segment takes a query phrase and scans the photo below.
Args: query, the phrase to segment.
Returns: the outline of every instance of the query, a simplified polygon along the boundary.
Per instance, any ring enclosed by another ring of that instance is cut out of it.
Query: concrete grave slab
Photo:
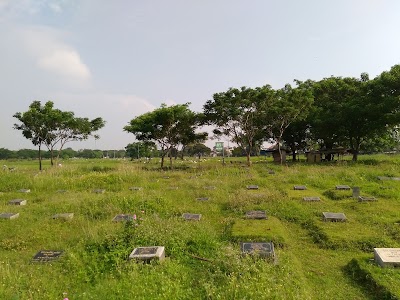
[[[132,221],[134,220],[134,216],[129,214],[119,214],[115,216],[112,220],[114,222]]]
[[[303,197],[303,201],[312,202],[317,202],[321,200],[320,197]]]
[[[10,200],[9,203],[8,201],[9,205],[21,205],[19,206],[25,205],[27,204],[27,200],[21,199],[12,199],[14,200]]]
[[[139,247],[134,249],[129,256],[129,259],[133,259],[141,261],[149,261],[153,259],[157,259],[161,261],[165,259],[165,247],[161,246],[152,246],[148,247]]]
[[[129,190],[133,191],[137,191],[142,190],[142,187],[130,187]]]
[[[350,186],[346,185],[336,185],[335,189],[338,190],[351,190]]]
[[[104,189],[95,189],[94,188],[93,193],[101,194],[105,193],[106,190]]]
[[[19,213],[1,213],[0,215],[0,219],[15,219],[19,217]]]
[[[70,220],[74,217],[74,213],[58,213],[60,214],[56,214],[52,216],[53,219],[57,219]]]
[[[359,202],[372,202],[377,201],[377,198],[373,197],[371,197],[359,196],[358,199]]]
[[[294,190],[306,190],[307,189],[306,186],[302,185],[295,185],[294,188]]]
[[[400,181],[400,177],[395,177],[381,176],[376,177],[380,180],[389,180]]]
[[[246,212],[246,218],[249,219],[267,219],[267,216],[265,211],[248,211],[250,212]]]
[[[23,193],[29,193],[32,191],[29,189],[21,189],[19,190],[18,191],[18,192]]]
[[[243,255],[249,254],[259,256],[263,258],[268,258],[268,257],[272,258],[275,256],[274,245],[272,242],[242,242],[240,248],[241,246],[241,251]]]
[[[200,214],[185,213],[181,216],[186,220],[194,220],[198,221],[200,220],[202,215]]]
[[[343,222],[347,220],[347,219],[344,213],[339,213],[327,212],[323,212],[323,219],[324,221],[339,222]]]
[[[199,197],[195,199],[201,201],[206,201],[210,199],[207,197]]]
[[[249,190],[258,190],[259,189],[258,185],[248,185],[246,188]]]
[[[62,255],[64,251],[54,250],[40,250],[33,258],[32,260],[36,262],[50,262],[59,259],[61,255]]]
[[[217,188],[214,186],[205,186],[204,189],[209,190],[214,190]]]
[[[400,248],[374,248],[374,259],[376,263],[377,263],[382,267],[400,267]]]

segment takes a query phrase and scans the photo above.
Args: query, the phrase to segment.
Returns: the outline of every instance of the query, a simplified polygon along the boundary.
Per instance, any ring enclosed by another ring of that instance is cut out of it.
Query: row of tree
[[[84,149],[76,151],[71,148],[67,148],[62,150],[62,154],[59,156],[63,159],[76,158],[83,158],[87,159],[94,158],[122,158],[126,157],[126,150],[100,150]],[[29,149],[11,150],[3,148],[0,148],[0,160],[19,159],[31,159],[33,160],[38,158],[38,154],[36,150]],[[51,160],[52,154],[58,156],[58,151],[56,150],[51,153],[51,151],[42,151],[41,156],[42,159],[47,159]]]
[[[332,149],[336,147],[344,147],[353,154],[353,160],[357,160],[357,156],[361,149],[379,145],[392,146],[399,143],[398,131],[400,122],[400,65],[396,65],[370,81],[368,74],[363,73],[360,78],[346,77],[331,77],[316,81],[308,80],[303,82],[296,80],[294,87],[289,84],[277,90],[268,85],[254,88],[243,87],[229,89],[225,92],[215,93],[212,99],[205,102],[202,113],[195,113],[188,108],[190,103],[168,106],[162,103],[161,107],[132,119],[123,129],[135,135],[138,142],[125,147],[132,158],[141,153],[145,156],[154,156],[154,152],[158,151],[161,157],[161,167],[164,167],[164,159],[169,156],[172,165],[172,158],[179,150],[183,155],[186,149],[196,147],[207,139],[208,133],[198,131],[203,125],[215,126],[213,137],[226,136],[246,153],[248,164],[250,164],[250,156],[254,148],[259,148],[263,142],[267,141],[276,143],[281,154],[281,145],[285,145],[293,151],[304,150]],[[13,115],[22,123],[13,125],[15,129],[19,130],[39,148],[39,158],[41,170],[41,145],[46,146],[51,155],[52,165],[54,149],[58,145],[58,156],[68,141],[84,140],[92,136],[99,138],[93,133],[103,127],[105,123],[102,118],[89,119],[75,117],[73,113],[55,109],[51,100],[42,106],[39,101],[34,101],[27,112]]]
[[[268,85],[254,88],[243,87],[229,89],[225,92],[215,93],[213,99],[206,101],[202,113],[194,113],[188,107],[189,103],[167,107],[163,104],[160,108],[131,120],[124,130],[133,133],[137,140],[147,143],[152,142],[161,146],[162,158],[174,148],[180,147],[184,148],[195,142],[202,142],[207,138],[207,132],[196,133],[196,129],[204,125],[215,125],[214,135],[218,137],[224,135],[239,146],[246,153],[248,164],[250,164],[250,156],[254,148],[267,141],[276,143],[281,154],[281,144],[290,147],[294,153],[299,150],[332,149],[336,147],[344,147],[353,154],[353,160],[356,160],[361,149],[379,145],[392,146],[399,143],[398,129],[400,122],[400,64],[395,66],[370,81],[368,74],[363,73],[360,78],[346,77],[331,77],[316,81],[308,80],[303,82],[296,80],[294,88],[288,84],[277,90]]]

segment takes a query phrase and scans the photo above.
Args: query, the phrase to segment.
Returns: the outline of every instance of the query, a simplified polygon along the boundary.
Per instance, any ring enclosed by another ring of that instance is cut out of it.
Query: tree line
[[[205,102],[202,112],[196,113],[189,109],[190,103],[167,106],[163,104],[159,108],[134,118],[122,129],[135,135],[137,143],[130,144],[125,148],[132,158],[139,153],[158,151],[161,158],[161,168],[166,157],[170,157],[170,163],[178,151],[183,154],[188,149],[193,149],[194,145],[201,145],[208,137],[208,133],[200,130],[206,124],[214,127],[212,138],[226,137],[244,151],[249,165],[251,153],[266,141],[276,143],[281,154],[282,146],[290,148],[292,152],[312,150],[331,150],[338,147],[348,149],[356,162],[360,150],[394,147],[399,144],[400,104],[400,65],[396,65],[372,79],[366,73],[362,73],[360,78],[331,76],[318,81],[308,80],[304,81],[294,80],[294,86],[287,84],[282,89],[274,89],[269,85],[252,88],[248,87],[230,88],[224,92],[215,93],[211,99]],[[22,123],[13,125],[15,129],[19,130],[39,148],[39,162],[42,144],[50,151],[52,163],[56,145],[58,145],[57,156],[61,153],[64,145],[69,141],[84,140],[92,136],[98,138],[94,133],[105,125],[105,121],[101,118],[90,120],[86,118],[76,118],[72,112],[63,112],[54,108],[51,101],[42,106],[39,101],[34,101],[27,112],[13,115]]]

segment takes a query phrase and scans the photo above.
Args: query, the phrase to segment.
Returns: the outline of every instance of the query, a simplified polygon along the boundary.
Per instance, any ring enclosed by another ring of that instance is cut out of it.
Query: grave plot
[[[106,190],[104,189],[95,189],[91,191],[94,193],[99,194],[104,194]]]
[[[29,193],[32,191],[29,189],[21,189],[19,190],[18,191],[18,192],[23,193]]]
[[[320,197],[314,196],[309,196],[301,198],[304,200],[302,201],[311,202],[317,202],[321,201]]]
[[[201,214],[185,213],[181,215],[183,216],[182,217],[186,220],[194,220],[198,221],[200,220],[202,215]]]
[[[325,190],[327,191],[323,192],[323,195],[332,200],[339,200],[348,199],[352,198],[352,193],[350,188],[348,189],[344,189],[338,188],[340,189],[334,188],[336,189]]]
[[[378,201],[376,197],[369,197],[363,196],[359,196],[358,199],[359,202],[373,202]]]
[[[130,187],[129,190],[134,191],[138,191],[142,190],[142,187]]]
[[[275,245],[282,246],[286,244],[286,239],[287,233],[285,228],[282,224],[279,219],[269,216],[267,220],[245,219],[236,219],[232,227],[230,235],[231,235],[231,240],[235,242],[252,241],[273,241]]]
[[[258,190],[259,188],[259,186],[257,185],[248,185],[246,188],[249,190]]]
[[[58,260],[63,253],[63,251],[55,250],[40,250],[33,258],[32,260],[35,262],[51,262],[55,260]]]
[[[204,189],[207,190],[215,190],[216,188],[216,186],[205,186]]]
[[[142,261],[149,261],[155,259],[161,261],[165,259],[165,247],[161,246],[151,246],[149,247],[139,247],[134,249],[129,256],[129,259],[133,260]]]
[[[400,248],[374,248],[374,259],[376,263],[382,267],[400,267]]]
[[[327,212],[323,212],[323,221],[338,222],[343,222],[347,220],[347,219],[344,213],[339,213]]]
[[[208,201],[209,199],[209,197],[199,197],[197,198],[196,199],[196,200],[201,201]]]
[[[304,185],[296,185],[292,188],[295,190],[307,190],[307,187]]]
[[[275,258],[274,244],[271,242],[242,242],[240,245],[242,255],[252,255],[257,256],[263,258]]]
[[[19,217],[19,213],[0,213],[0,219],[15,219]]]
[[[54,219],[70,220],[74,217],[74,213],[58,213],[60,214],[56,214],[51,217]]]
[[[400,181],[400,177],[394,177],[382,176],[378,176],[377,179],[380,180],[389,180]]]
[[[337,190],[351,190],[350,186],[346,185],[336,185],[335,188]]]
[[[112,220],[114,222],[121,222],[132,221],[136,220],[136,216],[135,215],[127,214],[119,214],[115,216]]]
[[[245,216],[247,220],[248,219],[267,219],[267,216],[265,211],[248,211]]]
[[[15,199],[11,200],[8,202],[10,206],[11,205],[17,205],[22,206],[27,204],[27,200],[21,199]]]

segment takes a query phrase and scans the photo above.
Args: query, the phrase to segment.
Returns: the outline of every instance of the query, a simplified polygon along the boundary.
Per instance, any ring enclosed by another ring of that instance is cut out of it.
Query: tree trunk
[[[247,160],[247,164],[250,168],[250,153],[247,153],[246,156]]]
[[[358,151],[357,150],[353,150],[353,154],[352,161],[357,161],[358,157]]]
[[[54,166],[53,157],[53,148],[50,149],[51,155],[51,166],[53,167]]]
[[[283,164],[282,150],[281,149],[280,143],[280,139],[278,139],[278,150],[280,158],[280,164]]]
[[[41,149],[41,144],[39,144],[38,156],[39,160],[39,169],[41,172],[42,168],[42,164]]]
[[[165,154],[162,154],[161,159],[161,168],[163,168],[164,164],[164,162]]]
[[[293,150],[292,153],[292,161],[295,162],[296,160],[296,150]]]

